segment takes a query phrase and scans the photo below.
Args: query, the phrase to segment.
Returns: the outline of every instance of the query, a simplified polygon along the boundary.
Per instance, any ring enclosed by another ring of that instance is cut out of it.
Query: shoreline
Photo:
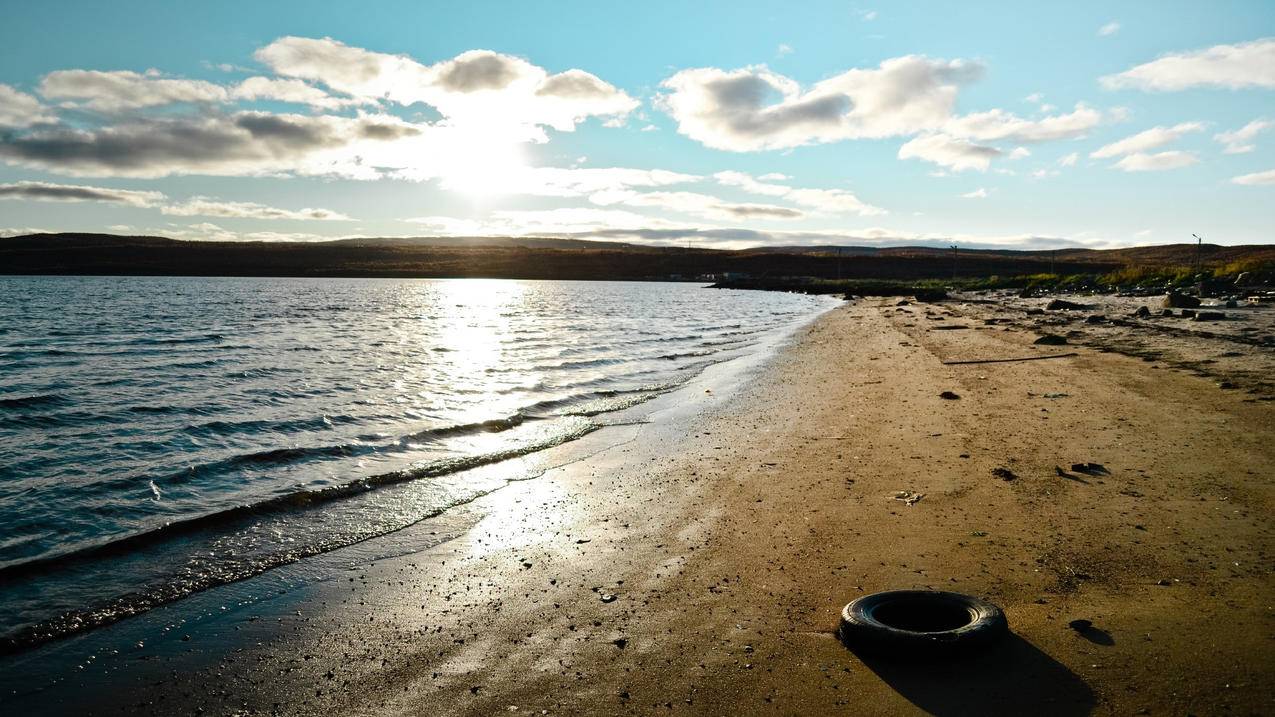
[[[1076,357],[1020,364],[945,366],[941,361],[1045,353],[1022,327],[972,325],[965,331],[935,331],[927,316],[976,319],[986,307],[913,304],[905,314],[889,301],[861,301],[826,311],[766,365],[734,373],[735,387],[694,380],[679,391],[707,391],[699,400],[665,406],[659,420],[615,427],[629,438],[481,498],[447,527],[419,524],[440,539],[423,551],[391,557],[329,553],[347,574],[247,606],[187,605],[220,615],[201,630],[169,629],[167,657],[129,658],[102,678],[111,693],[81,694],[79,706],[161,713],[199,706],[213,712],[487,714],[506,711],[559,713],[734,712],[1012,713],[1029,709],[1064,714],[1182,711],[1261,713],[1275,706],[1264,672],[1275,656],[1267,634],[1272,577],[1264,559],[1275,547],[1269,523],[1275,450],[1267,444],[1275,406],[1243,399],[1199,378],[1120,355],[1078,347]],[[950,589],[990,598],[1006,610],[1014,637],[975,659],[925,670],[859,658],[835,641],[840,606],[865,592],[908,587]],[[1087,461],[1104,464],[1108,474],[1057,476],[1052,468]],[[22,706],[76,711],[70,688],[59,706],[35,701]],[[1092,619],[1096,631],[1080,635],[1066,627],[1070,619]],[[904,490],[924,495],[912,505],[894,498]],[[1000,466],[1013,470],[1012,482],[991,477]],[[287,582],[284,570],[262,583]]]

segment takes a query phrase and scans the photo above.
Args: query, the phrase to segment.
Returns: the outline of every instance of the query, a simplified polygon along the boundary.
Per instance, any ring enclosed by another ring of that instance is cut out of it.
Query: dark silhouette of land
[[[919,247],[770,247],[742,250],[701,249],[548,238],[475,237],[364,238],[314,242],[220,242],[175,240],[161,237],[65,233],[27,235],[0,239],[0,273],[30,275],[137,275],[342,277],[470,277],[540,279],[698,280],[732,274],[759,277],[799,276],[832,279],[906,280],[1051,274],[1100,274],[1142,265],[1189,265],[1196,260],[1197,246],[1186,244],[1113,250],[1065,249],[1049,251],[978,250]],[[1275,246],[1202,246],[1201,261],[1210,265],[1243,261],[1275,261]]]

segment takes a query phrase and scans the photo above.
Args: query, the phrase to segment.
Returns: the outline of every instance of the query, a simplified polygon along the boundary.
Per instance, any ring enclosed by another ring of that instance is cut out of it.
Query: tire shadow
[[[921,710],[939,717],[963,715],[1088,715],[1096,704],[1095,694],[1082,679],[1066,667],[1018,636],[1011,634],[985,651],[972,655],[934,660],[915,660],[904,657],[884,657],[856,654],[878,677]]]

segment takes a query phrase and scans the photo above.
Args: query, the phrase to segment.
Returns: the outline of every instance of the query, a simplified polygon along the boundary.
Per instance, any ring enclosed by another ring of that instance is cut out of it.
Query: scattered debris
[[[1030,361],[1061,358],[1078,356],[1080,354],[1073,352],[1068,353],[1016,358],[946,361],[942,362],[942,365],[961,365],[1014,362]]]
[[[920,501],[926,494],[904,489],[903,491],[898,491],[893,497],[893,499],[904,503],[909,506],[911,506]]]
[[[1072,471],[1090,474],[1106,474],[1110,472],[1102,464],[1090,462],[1085,463],[1074,463],[1071,467]]]
[[[940,398],[947,400],[957,400],[961,398],[959,395],[951,391],[944,391],[939,394]]]
[[[992,475],[997,478],[1007,481],[1011,481],[1016,479],[1019,477],[1009,469],[1005,467],[997,467],[992,470]]]

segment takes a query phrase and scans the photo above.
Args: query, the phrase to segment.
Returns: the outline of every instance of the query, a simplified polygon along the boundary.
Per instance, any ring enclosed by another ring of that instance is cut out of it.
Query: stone
[[[1044,334],[1036,339],[1033,343],[1037,345],[1067,345],[1067,340],[1065,337],[1053,334]]]
[[[1166,295],[1163,301],[1162,305],[1167,308],[1194,308],[1199,307],[1201,302],[1199,298],[1174,292]]]
[[[1086,305],[1059,299],[1053,299],[1044,307],[1048,310],[1082,310],[1088,308]]]
[[[1140,318],[1146,318],[1150,316],[1151,312],[1147,306],[1140,306],[1134,313],[1133,315]]]

